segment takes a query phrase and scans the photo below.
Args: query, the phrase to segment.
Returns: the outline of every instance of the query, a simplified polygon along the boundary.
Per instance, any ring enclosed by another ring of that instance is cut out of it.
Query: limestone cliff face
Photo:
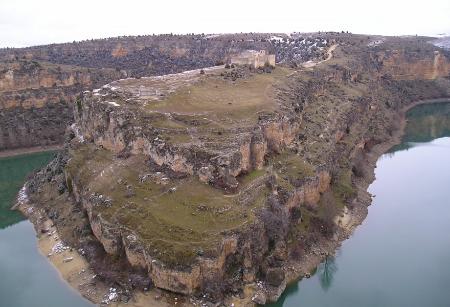
[[[311,205],[317,205],[320,200],[322,193],[326,192],[330,188],[331,182],[331,176],[329,172],[323,170],[318,172],[316,176],[306,178],[300,187],[295,190],[291,197],[288,201],[286,207],[290,211],[296,207],[299,209],[299,206],[306,204]]]
[[[66,127],[64,123],[71,121],[73,117],[72,108],[69,107],[67,103],[59,101],[60,96],[57,96],[54,103],[48,104],[43,103],[43,105],[38,107],[32,105],[37,101],[27,102],[18,101],[16,107],[0,110],[0,150],[31,147],[35,146],[58,145],[63,144],[63,137]]]
[[[301,120],[285,115],[279,115],[264,120],[254,127],[242,130],[227,147],[219,152],[207,146],[197,146],[190,144],[179,144],[164,140],[160,138],[162,132],[168,133],[168,130],[155,127],[150,123],[156,118],[132,108],[124,108],[104,100],[98,102],[98,96],[91,92],[86,92],[83,97],[75,106],[74,111],[76,124],[86,140],[92,141],[96,144],[117,153],[127,150],[134,154],[143,154],[147,156],[158,165],[168,167],[173,171],[197,176],[203,182],[220,185],[231,190],[238,188],[235,177],[256,169],[261,169],[264,164],[264,157],[270,153],[279,153],[295,140],[300,130]]]
[[[59,68],[46,68],[35,62],[12,62],[8,67],[4,68],[2,73],[0,73],[0,91],[7,91],[29,89],[34,89],[54,87],[59,87],[72,86],[76,84],[84,86],[92,86],[91,74],[85,70],[86,71],[63,71],[60,66]]]
[[[204,291],[211,283],[222,282],[227,278],[226,274],[232,264],[228,263],[230,256],[236,262],[242,264],[243,270],[242,281],[249,283],[255,282],[263,261],[263,255],[269,252],[269,239],[263,222],[258,221],[250,227],[226,236],[220,244],[216,255],[207,257],[203,256],[198,256],[193,264],[188,267],[178,268],[171,267],[164,263],[164,259],[154,258],[151,251],[153,246],[147,246],[135,231],[116,224],[103,217],[95,207],[101,205],[104,200],[102,196],[90,194],[81,183],[81,178],[66,177],[66,181],[70,184],[70,189],[87,212],[93,233],[108,254],[119,256],[124,255],[131,265],[148,271],[148,276],[156,287],[187,295]],[[317,204],[321,194],[330,188],[330,174],[326,171],[322,170],[315,176],[307,178],[300,187],[290,192],[283,207],[286,215],[290,216],[294,209],[298,210],[306,204]],[[287,254],[286,246],[277,248],[277,253]],[[263,180],[260,184],[266,184]]]
[[[415,54],[408,53],[403,50],[393,50],[388,52],[382,52],[378,53],[378,60],[382,65],[382,72],[390,75],[399,80],[403,80],[426,79],[430,80],[442,77],[448,77],[450,74],[450,59],[444,55],[442,51],[429,51],[423,56],[419,56]]]
[[[0,64],[0,132],[0,150],[27,147],[62,144],[64,132],[68,123],[73,120],[72,104],[83,89],[88,88],[111,79],[121,77],[120,73],[112,70],[96,71],[90,71],[86,69],[74,69],[73,67],[61,66],[24,60],[12,60]]]
[[[278,67],[274,71],[246,73],[234,81],[225,78],[229,73],[225,67],[162,77],[118,80],[94,91],[87,91],[73,103],[75,121],[68,141],[65,174],[66,195],[70,194],[80,211],[85,212],[89,234],[106,253],[105,258],[120,258],[144,272],[156,287],[187,295],[210,294],[228,295],[232,293],[243,293],[245,288],[252,287],[259,303],[277,299],[290,279],[309,272],[309,265],[293,272],[296,265],[332,253],[321,245],[336,246],[335,238],[349,235],[334,222],[340,213],[365,215],[367,200],[355,201],[361,194],[354,186],[366,183],[364,164],[371,147],[390,138],[397,130],[398,112],[413,101],[446,96],[450,93],[446,57],[438,53],[422,57],[406,48],[401,53],[369,48],[367,37],[349,35],[335,51],[336,57],[306,70]],[[114,59],[127,58],[133,51],[125,46],[115,46]],[[47,180],[50,176],[43,176],[44,185],[59,189],[58,181]],[[393,43],[400,51],[409,42],[393,37]],[[181,43],[173,53],[182,58],[187,52]]]
[[[320,36],[296,37],[287,37],[282,41],[270,41],[271,34],[232,34],[215,36],[197,35],[178,36],[172,35],[125,37],[65,44],[57,44],[17,49],[0,49],[0,108],[40,108],[59,100],[71,105],[77,95],[86,90],[101,86],[114,80],[129,76],[139,76],[160,75],[211,66],[227,62],[231,56],[248,49],[265,50],[276,53],[278,62],[300,62],[321,57],[324,49],[330,41]],[[12,140],[4,144],[0,149],[16,148],[11,146],[24,146],[45,145],[48,141],[35,134],[26,135],[27,139],[36,141],[20,141],[22,128],[10,125],[1,127],[3,131],[7,131]],[[64,129],[69,123],[66,117],[62,117],[59,124],[52,129],[54,135],[57,139],[55,143],[61,142]],[[37,117],[33,117],[31,113],[20,109],[26,121],[32,121],[35,126],[45,126]],[[9,116],[2,121],[13,122]],[[71,88],[78,88],[75,93]]]

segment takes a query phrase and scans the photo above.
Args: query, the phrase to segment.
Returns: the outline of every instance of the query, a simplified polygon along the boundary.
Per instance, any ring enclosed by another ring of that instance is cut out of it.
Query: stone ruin
[[[269,54],[264,50],[257,51],[255,50],[246,50],[238,55],[231,57],[231,64],[244,65],[249,65],[255,68],[263,67],[267,64],[271,66],[275,66],[275,54]]]

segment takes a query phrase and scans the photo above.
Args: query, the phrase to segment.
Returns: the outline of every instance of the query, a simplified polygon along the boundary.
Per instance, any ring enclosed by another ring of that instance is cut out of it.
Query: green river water
[[[336,256],[321,264],[313,276],[289,287],[278,302],[269,306],[331,307],[450,307],[450,194],[450,103],[418,106],[408,113],[409,121],[403,143],[381,157],[377,163],[376,180],[370,187],[370,192],[376,195],[370,208],[368,217],[351,238],[343,243]],[[52,158],[52,153],[40,153],[0,159],[0,307],[35,307],[81,307],[93,306],[61,280],[57,272],[38,251],[33,226],[19,214],[8,209],[29,172],[46,164]]]
[[[377,161],[376,179],[368,190],[375,195],[367,218],[356,230],[353,236],[344,242],[334,258],[329,259],[318,267],[317,271],[311,278],[303,280],[289,287],[278,302],[268,306],[299,307],[450,307],[450,301],[450,188],[450,102],[418,106],[408,112],[408,122],[402,144],[394,147]]]
[[[57,271],[39,251],[37,245],[37,241],[32,224],[19,213],[9,209],[13,203],[14,198],[26,179],[27,174],[47,164],[53,156],[51,151],[4,158],[0,158],[0,307],[82,307],[93,306],[61,279]]]

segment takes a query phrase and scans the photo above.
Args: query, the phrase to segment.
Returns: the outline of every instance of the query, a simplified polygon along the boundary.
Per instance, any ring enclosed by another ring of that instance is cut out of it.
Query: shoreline
[[[275,293],[269,293],[268,302],[276,302],[287,289],[290,286],[301,281],[301,279],[310,277],[318,266],[329,256],[333,256],[341,246],[343,242],[351,237],[358,226],[362,224],[368,215],[368,208],[372,203],[372,196],[368,191],[368,187],[376,180],[375,173],[376,165],[379,158],[391,148],[400,143],[405,132],[407,121],[406,115],[409,110],[420,105],[450,102],[450,97],[442,97],[444,98],[429,99],[414,101],[398,110],[397,113],[400,117],[400,123],[399,127],[388,140],[374,146],[367,154],[368,163],[366,167],[368,171],[368,177],[357,181],[355,187],[357,191],[357,197],[352,201],[354,208],[339,219],[342,223],[337,230],[335,236],[329,240],[323,240],[311,249],[311,253],[307,255],[302,259],[298,261],[289,261],[285,266],[290,269],[286,271],[286,284],[281,292],[279,288]]]
[[[415,101],[396,111],[400,118],[398,129],[394,131],[390,138],[384,142],[376,145],[367,153],[367,162],[368,177],[355,181],[355,187],[357,191],[357,197],[352,201],[353,209],[340,218],[339,226],[333,238],[319,241],[302,259],[295,261],[290,261],[285,264],[286,283],[275,289],[259,289],[253,284],[247,285],[244,298],[228,297],[224,302],[240,306],[255,306],[254,298],[259,292],[267,297],[267,303],[277,301],[289,286],[300,281],[303,277],[309,277],[319,264],[323,262],[326,257],[334,255],[344,241],[350,237],[367,216],[369,207],[372,202],[372,195],[366,190],[375,179],[375,171],[377,160],[393,146],[400,143],[407,123],[406,115],[409,110],[419,105],[443,102],[450,102],[450,97],[439,98]],[[90,269],[89,264],[79,251],[69,248],[58,253],[51,254],[54,247],[60,240],[57,230],[52,221],[31,204],[26,201],[19,202],[15,207],[19,210],[33,223],[38,239],[38,246],[40,251],[58,271],[62,279],[81,295],[96,305],[105,305],[117,307],[171,306],[159,289],[153,288],[146,292],[134,291],[130,302],[118,302],[110,301],[102,304],[110,291],[110,287],[103,282],[95,279],[95,273]],[[74,258],[68,262],[68,258]]]
[[[87,261],[82,255],[81,251],[65,245],[60,237],[56,227],[50,219],[45,216],[45,213],[37,209],[23,196],[14,207],[15,210],[19,210],[32,224],[36,234],[38,250],[49,262],[57,271],[62,282],[67,283],[70,288],[84,298],[96,306],[129,307],[160,307],[172,306],[163,300],[159,290],[152,289],[146,292],[139,291],[135,291],[131,299],[127,302],[116,301],[112,295],[111,287],[104,282],[99,280]]]
[[[16,156],[34,153],[42,152],[55,151],[59,150],[64,146],[62,145],[49,145],[47,146],[40,146],[21,148],[13,149],[9,149],[0,151],[0,158],[3,158]]]

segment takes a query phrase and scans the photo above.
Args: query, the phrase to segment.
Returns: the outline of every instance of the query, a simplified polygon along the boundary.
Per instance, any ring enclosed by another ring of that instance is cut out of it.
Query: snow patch
[[[280,41],[283,41],[283,38],[278,36],[272,36],[271,35],[270,40]]]
[[[112,101],[107,101],[109,102],[105,102],[111,105],[117,107],[121,105],[117,103]]]
[[[73,123],[70,127],[71,129],[74,133],[76,138],[77,138],[79,142],[84,143],[85,141],[84,136],[82,134],[80,129],[76,123]]]
[[[114,302],[118,301],[118,296],[117,289],[115,288],[110,288],[108,293],[106,294],[105,294],[104,298],[101,303],[106,305],[112,302]]]
[[[70,249],[70,247],[65,245],[60,241],[61,242],[57,242],[52,248],[51,253],[48,254],[48,256],[50,256],[54,254],[58,254]]]
[[[374,40],[368,43],[367,46],[370,47],[374,47],[380,45],[385,42],[385,38],[381,38],[383,39]]]
[[[20,190],[18,193],[17,200],[18,203],[21,204],[27,204],[29,199],[27,194],[25,184]]]

